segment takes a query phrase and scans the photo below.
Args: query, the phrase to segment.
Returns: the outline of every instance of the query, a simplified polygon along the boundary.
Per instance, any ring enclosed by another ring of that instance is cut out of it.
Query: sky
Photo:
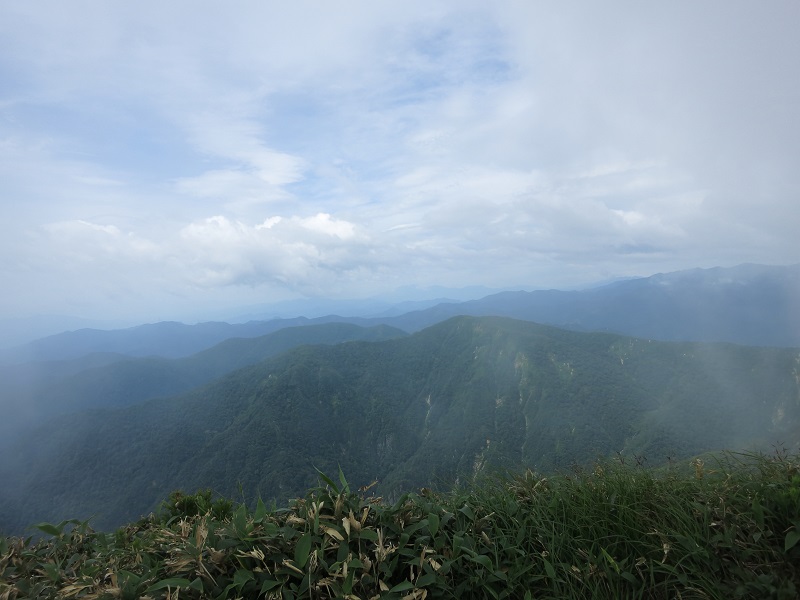
[[[478,286],[522,289],[565,288],[607,280],[699,267],[800,263],[800,2],[793,0],[750,1],[468,2],[145,1],[129,2],[36,0],[0,4],[0,318],[50,314],[145,321],[191,318],[230,307],[312,297],[359,298],[392,294],[395,289]]]

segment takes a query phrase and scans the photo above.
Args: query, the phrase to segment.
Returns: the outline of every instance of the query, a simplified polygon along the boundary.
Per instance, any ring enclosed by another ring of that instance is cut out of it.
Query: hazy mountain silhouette
[[[477,300],[454,304],[442,304],[430,309],[410,313],[385,322],[408,331],[414,331],[459,314],[478,316],[505,316],[584,331],[607,331],[667,341],[700,341],[731,342],[751,345],[800,347],[800,265],[783,266],[742,265],[734,268],[695,269],[624,281],[586,290],[574,291],[545,290],[528,292],[502,292]]]
[[[457,315],[504,316],[583,331],[606,331],[667,341],[715,341],[767,346],[800,347],[800,265],[784,266],[742,265],[732,268],[695,269],[618,282],[595,288],[576,291],[549,290],[504,292],[465,302],[446,302],[427,309],[368,318],[331,315],[312,319],[301,317],[234,324],[215,322],[186,325],[170,321],[117,330],[84,329],[51,336],[14,348],[0,351],[0,361],[8,363],[76,358],[92,353],[119,353],[134,356],[154,355],[171,358],[191,355],[231,337],[257,337],[286,327],[335,322],[343,322],[365,326],[387,324],[411,333]]]

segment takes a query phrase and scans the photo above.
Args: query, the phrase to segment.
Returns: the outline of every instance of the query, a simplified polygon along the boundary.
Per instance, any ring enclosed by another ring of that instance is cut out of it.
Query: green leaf
[[[353,586],[353,582],[355,575],[355,571],[350,570],[347,576],[342,584],[342,591],[345,595],[349,597],[352,591]]]
[[[49,523],[40,523],[32,526],[38,529],[43,532],[53,536],[57,537],[61,535],[63,531],[63,523],[59,526],[54,525]]]
[[[254,576],[252,572],[246,569],[237,569],[234,575],[233,581],[235,586],[239,588],[240,591],[248,581],[254,580]]]
[[[301,569],[305,566],[308,560],[312,542],[312,535],[309,533],[305,533],[298,541],[295,548],[294,559],[295,564]]]
[[[634,584],[635,584],[639,583],[635,576],[631,573],[626,571],[624,571],[620,573],[621,577]]]
[[[414,584],[407,580],[396,585],[389,590],[389,594],[398,593],[410,590],[410,589],[414,589]]]
[[[345,478],[345,477],[340,465],[339,470],[339,479],[342,486],[341,491],[344,494],[349,493],[349,485]]]
[[[337,494],[339,493],[339,489],[333,481],[332,479],[325,475],[322,471],[315,467],[315,471],[316,470],[320,479],[331,488],[334,493]]]
[[[605,559],[608,564],[612,567],[617,574],[621,573],[620,572],[620,568],[618,564],[610,554],[603,548],[601,548],[601,553]]]
[[[234,527],[238,535],[245,535],[247,532],[247,508],[243,503],[236,511],[233,516],[233,521]]]
[[[274,537],[279,535],[280,529],[275,523],[268,521],[262,524],[262,537]]]
[[[459,535],[453,535],[452,551],[454,557],[458,555],[464,542],[464,538]]]
[[[475,555],[477,556],[471,557],[473,561],[483,566],[488,570],[492,570],[492,562],[487,555],[482,555]]]
[[[357,558],[354,558],[347,563],[349,569],[364,569],[364,566],[361,560]]]
[[[261,522],[267,514],[267,509],[261,498],[259,496],[257,504],[254,515],[254,522]]]
[[[264,593],[273,589],[281,585],[281,582],[273,580],[266,580],[262,585],[259,596],[264,594]]]
[[[144,577],[125,570],[119,570],[117,574],[120,586],[123,590],[128,589],[136,588],[140,583],[143,578]]]
[[[753,499],[751,506],[752,513],[755,518],[756,522],[760,527],[764,527],[764,513],[763,508],[757,496],[756,495]]]
[[[543,559],[546,574],[550,579],[554,579],[556,578],[556,574],[555,570],[553,566],[547,559]]]
[[[428,573],[423,575],[417,580],[416,585],[419,588],[423,588],[436,582],[436,573]]]
[[[427,518],[428,522],[428,527],[432,537],[435,537],[437,532],[438,532],[440,520],[438,515],[434,513],[430,513]]]
[[[148,587],[145,593],[148,594],[152,592],[166,588],[185,588],[190,586],[193,584],[188,579],[182,578],[168,578],[160,581]]]
[[[800,531],[796,528],[790,531],[786,534],[784,547],[787,552],[797,544],[800,539]]]
[[[375,531],[368,529],[364,529],[358,532],[358,538],[373,542],[377,541],[378,537],[377,533]]]
[[[59,581],[61,574],[59,566],[53,563],[47,563],[43,565],[43,567],[46,573],[46,576],[54,583]]]
[[[343,543],[339,545],[337,552],[337,562],[342,563],[346,563],[347,559],[350,554],[350,549],[348,544]]]
[[[526,530],[523,528],[519,528],[517,531],[515,538],[515,546],[520,547],[527,534]]]

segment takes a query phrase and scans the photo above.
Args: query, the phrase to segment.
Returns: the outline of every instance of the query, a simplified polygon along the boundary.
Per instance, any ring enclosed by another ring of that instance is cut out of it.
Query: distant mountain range
[[[333,473],[341,466],[354,486],[379,480],[378,491],[390,497],[418,486],[448,485],[493,468],[531,468],[546,472],[616,454],[653,465],[722,448],[761,447],[800,440],[800,350],[686,342],[659,342],[604,333],[583,333],[499,317],[457,317],[413,334],[392,339],[297,347],[230,373],[182,395],[68,414],[46,422],[4,450],[0,470],[0,531],[17,532],[30,522],[94,516],[95,525],[108,529],[152,510],[171,490],[207,487],[235,497],[240,485],[247,498],[281,499],[301,493],[315,482],[316,468]],[[213,364],[195,356],[196,366]]]
[[[190,325],[165,322],[111,331],[86,329],[46,337],[16,348],[0,351],[0,362],[11,363],[76,358],[91,353],[119,353],[135,356],[159,356],[171,358],[191,355],[232,337],[257,337],[287,327],[334,322],[345,322],[361,326],[388,325],[412,333],[456,315],[503,316],[582,331],[605,331],[665,341],[713,341],[765,346],[800,347],[800,265],[784,266],[742,265],[732,268],[695,269],[618,282],[595,288],[577,291],[542,290],[529,292],[504,292],[465,302],[446,302],[421,310],[375,317],[344,317],[332,315],[310,319],[302,316],[236,324],[213,322]]]
[[[731,342],[749,345],[800,347],[800,265],[777,267],[754,265],[742,265],[734,268],[696,269],[619,282],[588,290],[567,292],[559,291],[505,292],[457,305],[440,307],[438,315],[434,310],[422,312],[438,319],[447,311],[473,315],[498,315],[539,322],[582,331],[609,331],[633,336],[669,341],[698,341]],[[396,320],[392,325],[405,329],[403,320]]]

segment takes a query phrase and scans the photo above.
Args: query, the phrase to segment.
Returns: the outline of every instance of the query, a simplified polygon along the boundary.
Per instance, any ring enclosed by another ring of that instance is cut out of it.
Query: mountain
[[[658,342],[604,333],[583,333],[504,318],[457,317],[401,339],[322,346],[302,346],[231,373],[203,387],[176,397],[69,415],[50,422],[5,451],[0,473],[0,530],[17,531],[31,522],[93,516],[98,527],[112,527],[149,511],[173,489],[209,487],[225,495],[236,495],[240,485],[246,496],[281,499],[301,493],[316,481],[316,468],[332,473],[341,467],[355,486],[379,480],[379,492],[390,497],[419,486],[448,485],[491,468],[530,468],[548,472],[619,453],[631,460],[659,463],[722,448],[734,449],[800,439],[800,354],[799,350],[718,344]]]
[[[606,331],[667,341],[697,341],[730,342],[748,345],[800,347],[800,265],[786,266],[742,265],[732,268],[695,269],[618,282],[590,289],[574,291],[547,290],[503,292],[464,302],[443,302],[431,307],[398,315],[393,311],[373,317],[345,317],[334,315],[312,318],[300,317],[233,324],[212,322],[189,325],[173,322],[163,322],[116,330],[83,329],[46,337],[24,345],[0,351],[0,363],[17,364],[31,361],[62,360],[81,357],[91,353],[116,353],[134,356],[157,356],[173,358],[191,355],[232,337],[257,337],[287,327],[337,322],[368,326],[383,324],[411,333],[458,315],[503,316],[582,331]]]
[[[293,318],[300,314],[312,319],[332,315],[343,317],[377,317],[404,314],[411,311],[425,309],[444,302],[458,302],[458,300],[440,297],[421,300],[412,300],[392,301],[370,298],[359,300],[335,300],[320,298],[311,298],[287,301],[260,306],[252,306],[244,313],[237,314],[232,318],[221,319],[233,323],[243,323],[253,321],[264,321],[283,318]],[[490,292],[487,288],[485,293],[472,296],[468,299],[486,296]]]
[[[229,372],[303,344],[333,344],[356,340],[381,340],[408,335],[400,330],[383,325],[366,328],[344,323],[327,323],[297,327],[290,327],[256,338],[232,338],[189,357],[170,359],[159,357],[135,358],[118,354],[91,354],[79,359],[50,362],[35,362],[0,367],[0,379],[4,384],[0,392],[0,403],[6,416],[0,423],[0,449],[19,437],[27,435],[32,423],[40,422],[46,418],[90,407],[108,408],[128,405],[154,397],[174,395],[211,381]]]
[[[101,329],[108,329],[121,327],[124,325],[117,322],[93,320],[67,316],[42,314],[34,316],[13,318],[6,318],[0,319],[0,350],[24,344],[37,339],[65,331],[91,327]]]
[[[418,330],[456,315],[502,316],[548,324],[581,331],[606,331],[667,341],[697,341],[730,342],[748,345],[800,347],[800,265],[784,266],[742,265],[732,268],[695,269],[624,281],[581,291],[542,290],[529,292],[504,292],[457,304],[442,304],[427,310],[413,312],[384,322],[410,332]]]
[[[289,327],[319,324],[345,322],[370,327],[382,323],[358,318],[345,319],[332,315],[315,319],[301,317],[234,324],[219,322],[208,322],[191,325],[175,322],[162,322],[115,330],[83,329],[65,332],[39,339],[21,346],[0,350],[0,363],[15,364],[37,361],[61,361],[79,358],[91,354],[114,353],[137,357],[154,356],[173,358],[189,356],[231,338],[252,338],[262,336]]]

